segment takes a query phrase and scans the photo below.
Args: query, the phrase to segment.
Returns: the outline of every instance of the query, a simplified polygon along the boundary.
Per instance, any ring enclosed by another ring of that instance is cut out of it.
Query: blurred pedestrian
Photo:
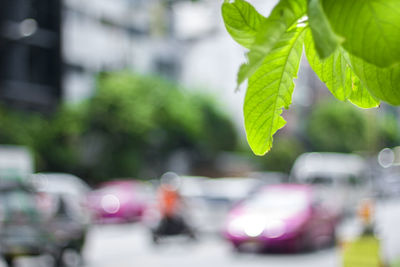
[[[158,225],[153,234],[153,238],[156,243],[160,236],[173,235],[183,234],[187,234],[191,237],[194,237],[194,234],[191,228],[187,223],[184,217],[185,211],[185,207],[181,195],[179,194],[180,178],[176,173],[168,172],[161,177],[160,184],[157,194],[158,207],[161,217],[160,221]]]
[[[375,267],[380,267],[384,266],[383,261],[381,254],[381,245],[380,240],[376,237],[375,233],[373,216],[374,214],[374,203],[372,199],[365,199],[361,201],[358,209],[357,214],[362,223],[362,230],[360,235],[356,239],[346,243],[343,246],[343,267],[362,267],[366,266]]]

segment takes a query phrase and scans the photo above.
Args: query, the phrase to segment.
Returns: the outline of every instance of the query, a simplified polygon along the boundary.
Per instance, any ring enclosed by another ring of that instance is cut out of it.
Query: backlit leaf
[[[314,44],[320,58],[325,58],[332,54],[343,40],[343,39],[336,35],[331,26],[325,14],[320,0],[308,0],[308,10],[307,12],[309,25],[311,29],[314,41]]]
[[[352,85],[352,92],[350,96],[349,97],[349,101],[355,105],[362,108],[371,108],[378,107],[379,105],[379,100],[378,100],[372,96],[365,86],[363,86],[361,82],[357,76],[352,73],[351,75]]]
[[[236,0],[231,3],[228,1],[224,2],[222,6],[222,16],[227,30],[235,41],[247,48],[250,48],[253,43],[254,43],[256,36],[261,24],[267,19],[261,15],[256,11],[254,7],[247,2],[243,0]]]
[[[350,64],[350,59],[348,54],[344,49],[340,47],[332,54],[324,60],[321,60],[318,55],[315,48],[313,38],[310,31],[307,31],[305,41],[306,55],[311,67],[318,76],[322,82],[324,82],[333,95],[338,99],[342,101],[348,100],[354,104],[362,108],[368,108],[377,107],[379,103],[360,82],[357,76],[353,71]]]
[[[275,6],[267,20],[263,22],[257,34],[256,39],[247,55],[247,63],[242,65],[239,71],[237,80],[239,85],[253,74],[263,63],[265,57],[274,47],[289,28],[296,24],[298,20],[306,14],[306,7],[307,5],[306,0],[280,0],[280,2]]]
[[[400,66],[396,65],[392,67],[386,68],[380,68],[372,64],[368,63],[361,59],[355,56],[351,56],[351,61],[354,71],[357,75],[361,81],[364,86],[366,86],[370,93],[376,98],[380,99],[389,103],[393,105],[400,105]]]
[[[293,79],[297,77],[298,68],[302,52],[305,28],[294,28],[283,35],[280,41],[274,47],[264,60],[262,64],[250,78],[248,88],[246,94],[244,107],[245,125],[248,141],[254,153],[258,155],[263,155],[271,149],[274,133],[285,125],[285,120],[281,117],[282,109],[289,108],[294,87]]]
[[[344,38],[343,47],[351,53],[363,59],[368,62],[381,67],[388,67],[400,61],[400,0],[322,0],[323,7],[333,29],[336,33]]]
[[[351,86],[346,86],[346,74],[347,64],[342,54],[338,48],[334,53],[324,60],[320,59],[315,48],[313,37],[308,29],[306,34],[305,45],[306,55],[311,67],[318,76],[322,82],[324,82],[333,95],[338,99],[342,101],[346,100],[350,96],[351,92]]]

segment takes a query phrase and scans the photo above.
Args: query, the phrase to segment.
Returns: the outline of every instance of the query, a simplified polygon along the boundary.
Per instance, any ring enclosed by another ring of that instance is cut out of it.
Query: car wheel
[[[315,251],[320,249],[332,247],[336,244],[336,236],[334,231],[329,234],[329,233],[317,235],[308,234],[304,239],[303,247],[304,247],[307,252]]]
[[[63,251],[62,256],[62,266],[69,267],[78,267],[82,265],[82,258],[80,253],[78,250],[71,248],[67,248]]]
[[[191,229],[188,229],[186,235],[187,233],[187,236],[191,239],[189,240],[195,241],[197,240],[197,236],[195,232]]]
[[[309,230],[305,232],[299,239],[298,245],[296,249],[297,252],[310,252],[314,251],[318,249],[318,247],[311,232]]]
[[[330,242],[328,243],[328,247],[335,247],[337,242],[336,237],[336,232],[337,231],[333,230],[330,237]]]
[[[73,248],[64,248],[56,257],[55,255],[54,266],[57,267],[78,267],[82,265],[82,257],[79,251]]]
[[[154,245],[158,245],[160,242],[160,238],[157,234],[153,233],[152,236],[152,242]]]
[[[246,251],[242,245],[243,244],[233,244],[233,248],[234,252],[238,253],[242,253],[246,252]]]
[[[3,258],[5,262],[7,267],[13,267],[14,265],[14,257],[10,255],[3,255]]]

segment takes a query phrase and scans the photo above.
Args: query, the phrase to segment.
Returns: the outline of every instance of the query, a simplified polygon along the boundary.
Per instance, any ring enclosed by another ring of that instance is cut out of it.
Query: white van
[[[27,148],[22,146],[10,145],[0,145],[0,175],[21,175],[23,176],[32,174],[34,171],[34,159],[31,151]]]
[[[311,184],[320,192],[321,198],[327,199],[336,205],[341,212],[351,212],[355,210],[360,200],[363,198],[371,196],[372,189],[371,184],[371,175],[366,161],[358,155],[341,153],[313,152],[315,153],[305,153],[299,156],[293,166],[290,176],[292,182]]]

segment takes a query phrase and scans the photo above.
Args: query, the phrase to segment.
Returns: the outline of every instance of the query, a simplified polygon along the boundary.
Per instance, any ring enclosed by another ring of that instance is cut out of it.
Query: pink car
[[[146,186],[139,182],[132,180],[118,180],[104,183],[98,189],[93,191],[88,198],[89,206],[92,208],[96,221],[102,223],[112,222],[119,223],[135,221],[140,220],[147,207],[148,197],[146,193],[148,189]]]
[[[314,193],[311,187],[307,185],[287,184],[265,186],[252,196],[239,204],[230,211],[224,233],[225,238],[231,242],[237,250],[242,250],[251,249],[281,252],[293,252],[310,249],[315,249],[335,243],[335,227],[337,220],[337,216],[335,212],[331,211],[321,202],[316,202],[314,198]]]

